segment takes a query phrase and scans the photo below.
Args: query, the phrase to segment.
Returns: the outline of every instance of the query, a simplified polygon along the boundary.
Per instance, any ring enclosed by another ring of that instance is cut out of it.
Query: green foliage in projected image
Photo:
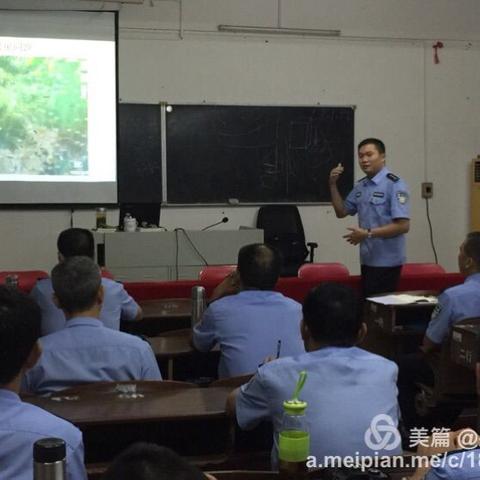
[[[82,61],[44,57],[28,58],[9,56],[1,56],[0,61],[0,174],[76,175],[85,175],[88,171],[87,138],[87,109],[86,84],[83,80]]]

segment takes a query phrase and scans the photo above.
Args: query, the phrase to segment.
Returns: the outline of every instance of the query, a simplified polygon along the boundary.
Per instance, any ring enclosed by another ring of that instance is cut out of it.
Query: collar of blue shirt
[[[78,326],[82,326],[101,327],[103,326],[103,323],[99,320],[95,318],[91,317],[74,317],[66,322],[66,328],[70,328]]]
[[[470,275],[465,279],[465,283],[472,281],[476,282],[480,282],[480,272],[476,273],[474,273]]]
[[[5,401],[21,402],[21,400],[18,394],[10,390],[4,389],[0,389],[0,400]]]
[[[391,172],[384,166],[374,177],[370,178],[367,177],[366,182],[366,183],[371,182],[372,182],[375,184],[379,184],[387,175],[387,174]]]

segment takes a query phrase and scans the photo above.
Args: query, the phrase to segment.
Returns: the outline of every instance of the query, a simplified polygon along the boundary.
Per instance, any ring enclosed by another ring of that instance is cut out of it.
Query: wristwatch
[[[372,233],[370,228],[368,228],[367,231],[367,238],[370,239],[372,238]]]

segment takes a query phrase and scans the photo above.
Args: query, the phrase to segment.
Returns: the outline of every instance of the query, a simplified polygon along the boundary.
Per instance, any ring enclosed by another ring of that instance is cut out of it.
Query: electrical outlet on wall
[[[433,196],[433,183],[431,182],[423,182],[421,185],[421,194],[423,199],[431,199]]]

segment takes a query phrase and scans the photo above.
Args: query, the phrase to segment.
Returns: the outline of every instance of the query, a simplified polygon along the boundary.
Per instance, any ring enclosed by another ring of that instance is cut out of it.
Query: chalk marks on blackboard
[[[171,105],[171,112],[166,114],[165,132],[166,142],[166,168],[167,202],[173,204],[198,204],[227,203],[229,198],[235,198],[240,203],[294,202],[299,203],[329,201],[328,175],[331,168],[340,162],[347,168],[339,184],[341,192],[346,193],[353,184],[354,124],[354,110],[350,107],[291,107],[212,105],[196,105]],[[132,156],[139,156],[136,145],[142,145],[144,155],[134,160],[137,165],[129,167],[129,174],[138,174],[140,170],[148,177],[137,192],[142,197],[162,192],[155,177],[160,176],[157,154],[160,137],[157,119],[147,112],[147,107],[159,107],[151,105],[137,105],[141,109],[145,109],[145,122],[136,108],[125,108],[122,116],[130,114],[134,117],[128,126],[134,124],[139,126],[132,131],[137,138],[129,138]],[[121,183],[128,190],[128,181]],[[147,144],[157,145],[152,150]],[[125,136],[129,128],[123,128]]]

